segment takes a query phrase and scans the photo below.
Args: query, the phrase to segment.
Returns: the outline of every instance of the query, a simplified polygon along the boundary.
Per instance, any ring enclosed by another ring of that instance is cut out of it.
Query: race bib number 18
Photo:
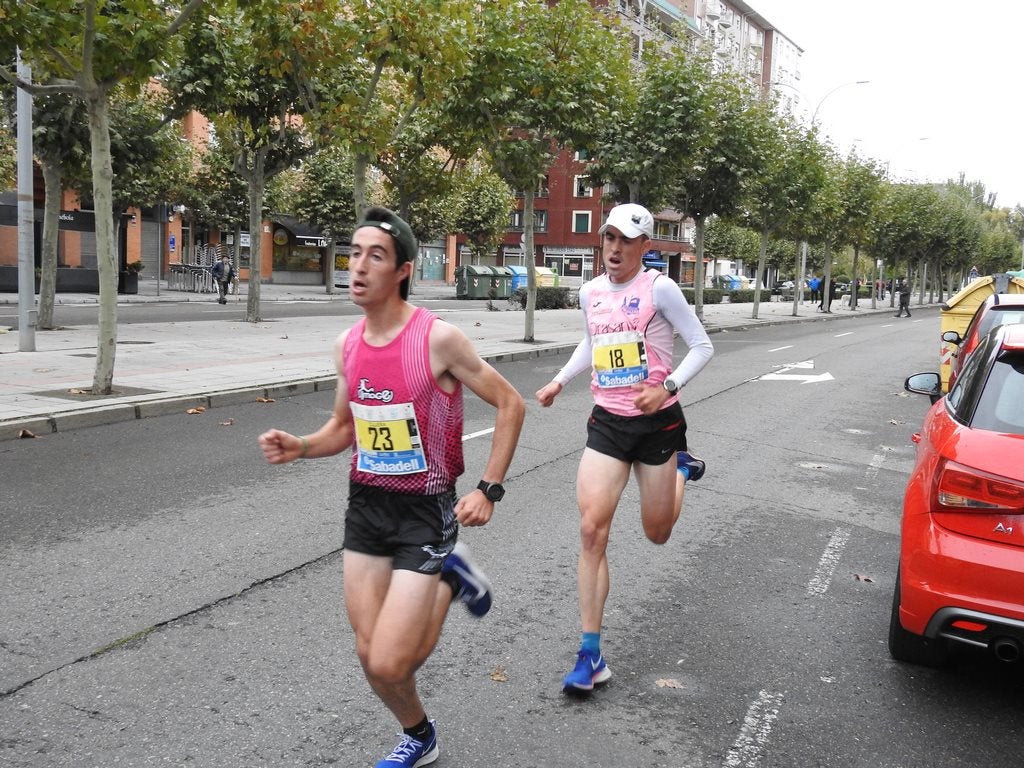
[[[617,333],[596,335],[593,340],[593,365],[596,375],[598,388],[607,388],[627,386],[644,381],[648,376],[648,364],[645,346],[642,336],[636,332]]]
[[[355,426],[357,446],[357,469],[364,472],[385,475],[408,474],[427,471],[427,465],[413,406],[409,403],[380,406],[368,406],[352,402],[351,407]]]

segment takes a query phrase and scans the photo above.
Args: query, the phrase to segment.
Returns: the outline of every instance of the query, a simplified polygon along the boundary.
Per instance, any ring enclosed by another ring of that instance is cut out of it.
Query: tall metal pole
[[[32,96],[22,88],[18,88],[16,102],[17,124],[17,177],[18,223],[18,307],[19,351],[35,352],[35,330],[37,322],[37,312],[35,305],[34,276],[34,186],[32,156]],[[31,82],[31,69],[22,61],[19,48],[16,55],[18,77],[26,82]]]

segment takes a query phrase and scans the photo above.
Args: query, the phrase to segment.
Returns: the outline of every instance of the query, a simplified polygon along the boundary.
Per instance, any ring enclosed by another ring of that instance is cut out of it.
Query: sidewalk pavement
[[[251,401],[334,389],[333,343],[340,332],[354,325],[359,315],[299,317],[245,323],[245,287],[222,308],[214,295],[171,291],[151,279],[140,280],[139,295],[118,296],[119,305],[164,302],[199,302],[222,314],[223,322],[205,321],[121,324],[118,329],[113,395],[98,398],[85,391],[92,387],[98,332],[95,324],[35,332],[35,352],[19,352],[18,332],[3,325],[17,319],[17,294],[0,294],[0,440],[42,435],[90,426]],[[466,300],[453,308],[435,306],[440,299],[455,299],[455,287],[441,283],[419,283],[410,300],[429,308],[467,334],[484,360],[497,362],[564,353],[574,348],[583,334],[582,314],[578,309],[536,311],[533,342],[523,342],[525,314],[510,307],[507,301]],[[800,305],[794,317],[792,302],[770,302],[767,296],[758,308],[758,319],[752,319],[753,304],[704,305],[704,323],[709,333],[784,323],[851,319],[891,311],[888,296],[872,309],[870,300],[862,300],[855,311],[835,300],[832,314],[819,313],[810,300]],[[328,295],[323,286],[262,285],[261,302],[350,302],[347,290]],[[99,303],[97,294],[57,294],[57,305]]]

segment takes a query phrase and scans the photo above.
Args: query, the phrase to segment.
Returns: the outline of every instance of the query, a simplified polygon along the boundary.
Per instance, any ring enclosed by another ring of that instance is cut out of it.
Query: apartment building
[[[761,89],[789,86],[792,93],[799,81],[802,50],[776,29],[749,4],[736,0],[591,0],[594,6],[615,17],[632,38],[633,55],[638,58],[645,48],[676,42],[683,35],[683,45],[713,49],[716,64],[748,79]],[[556,159],[540,187],[535,202],[535,264],[553,269],[560,277],[561,285],[578,286],[601,269],[599,229],[614,203],[612,189],[592,189],[586,185],[586,157],[564,150]],[[692,222],[673,210],[655,211],[655,236],[645,261],[681,284],[693,284],[695,269]],[[486,262],[496,265],[523,265],[527,260],[522,239],[523,225],[522,195],[518,206],[511,216],[509,228],[497,252]],[[470,251],[461,247],[449,260],[449,274],[458,265],[469,263]],[[786,89],[777,92],[785,97]]]

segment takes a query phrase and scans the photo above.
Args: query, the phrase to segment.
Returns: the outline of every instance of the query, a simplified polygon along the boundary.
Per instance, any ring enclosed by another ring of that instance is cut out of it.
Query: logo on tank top
[[[627,315],[634,315],[640,312],[640,308],[641,298],[638,296],[628,296],[624,298],[620,309]]]
[[[386,389],[378,391],[369,385],[368,379],[364,378],[359,381],[357,392],[357,397],[361,400],[374,400],[386,403],[392,402],[394,395],[392,390]]]

